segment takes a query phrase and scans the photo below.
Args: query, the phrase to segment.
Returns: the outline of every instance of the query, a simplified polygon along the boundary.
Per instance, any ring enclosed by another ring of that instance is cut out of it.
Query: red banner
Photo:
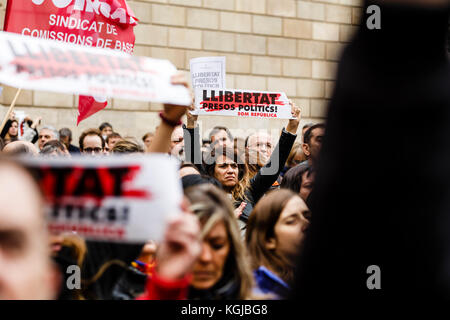
[[[7,6],[4,30],[10,32],[18,33],[28,36],[93,47],[104,48],[123,51],[130,54],[133,52],[135,39],[133,28],[137,23],[137,19],[125,0],[43,0],[15,1],[9,0]],[[107,106],[106,99],[80,96],[79,101],[78,123]]]

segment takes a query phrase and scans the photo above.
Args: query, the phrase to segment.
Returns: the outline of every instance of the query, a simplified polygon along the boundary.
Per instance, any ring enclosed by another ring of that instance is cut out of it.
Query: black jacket
[[[280,173],[284,167],[292,147],[297,136],[288,132],[283,128],[279,141],[272,154],[268,162],[250,181],[250,187],[245,192],[246,199],[245,201],[247,204],[242,213],[240,220],[246,224],[254,206],[259,200],[270,188],[277,179]],[[183,125],[184,135],[186,160],[196,165],[202,173],[206,174],[202,164],[202,160],[199,135],[199,129],[198,125],[195,129],[189,129],[184,126]],[[236,209],[242,202],[243,199],[234,203]]]

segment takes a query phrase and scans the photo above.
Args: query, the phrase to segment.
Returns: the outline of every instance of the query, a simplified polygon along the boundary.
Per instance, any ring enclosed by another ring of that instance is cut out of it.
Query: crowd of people
[[[9,270],[2,270],[0,281],[6,281],[6,285],[0,285],[0,298],[119,299],[286,299],[293,284],[294,266],[309,224],[310,214],[306,203],[314,183],[314,165],[324,132],[324,124],[308,124],[303,127],[302,138],[297,135],[301,110],[291,102],[292,119],[287,120],[277,142],[266,132],[256,132],[246,137],[235,138],[227,127],[219,126],[210,129],[209,140],[201,140],[196,116],[192,115],[189,108],[178,106],[166,106],[160,115],[161,122],[154,132],[146,132],[141,139],[121,136],[108,121],[82,132],[75,146],[70,128],[57,129],[47,125],[40,127],[41,118],[23,120],[21,128],[13,113],[1,133],[1,166],[5,175],[0,181],[14,179],[18,189],[23,183],[28,186],[20,193],[27,199],[28,215],[33,214],[35,223],[28,223],[28,231],[18,222],[29,217],[20,217],[21,207],[7,212],[0,209],[0,234],[11,213],[17,220],[0,240],[0,249],[9,241],[22,242],[18,235],[37,238],[30,239],[41,251],[24,249],[21,253],[24,264],[30,254],[39,255],[41,278],[19,279],[9,276]],[[43,213],[42,202],[35,183],[17,163],[11,160],[16,156],[61,158],[87,156],[99,159],[117,154],[139,154],[163,153],[180,160],[179,177],[184,191],[183,214],[169,223],[164,240],[158,243],[151,239],[145,244],[135,245],[88,240],[74,233],[48,233],[42,226]],[[83,285],[78,289],[70,289],[66,287],[67,268],[74,265],[80,267]],[[186,79],[181,74],[173,77],[173,84],[188,86]],[[12,200],[14,187],[1,195],[3,204]],[[26,293],[14,289],[16,281],[27,288]],[[48,277],[46,290],[39,287],[43,276]],[[42,241],[47,241],[49,250],[45,250]],[[184,125],[181,120],[185,114],[187,120]],[[7,238],[16,235],[14,239]]]

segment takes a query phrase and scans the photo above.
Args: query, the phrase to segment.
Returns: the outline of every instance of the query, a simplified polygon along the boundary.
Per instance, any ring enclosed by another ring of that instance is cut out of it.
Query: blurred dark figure
[[[362,300],[369,302],[446,298],[450,298],[450,75],[446,44],[450,8],[447,1],[411,0],[395,1],[374,2],[381,7],[381,30],[369,30],[365,24],[370,15],[366,15],[356,36],[344,52],[340,63],[335,91],[328,112],[326,132],[317,166],[315,185],[308,204],[313,213],[310,232],[305,242],[304,254],[300,257],[295,298],[308,305],[305,300],[351,302]],[[367,288],[367,283],[374,271],[367,271],[373,264],[380,268],[381,290]],[[416,157],[418,148],[426,156],[418,162]],[[383,160],[376,156],[380,147],[383,151]]]
[[[80,154],[80,149],[77,147],[71,144],[72,140],[72,131],[68,128],[63,128],[59,130],[60,141],[65,145],[67,149],[70,154]]]

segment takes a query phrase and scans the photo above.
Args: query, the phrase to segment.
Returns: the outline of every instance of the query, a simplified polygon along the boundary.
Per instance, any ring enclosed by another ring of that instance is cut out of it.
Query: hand
[[[193,129],[196,127],[196,123],[198,118],[198,115],[194,115],[189,112],[195,110],[195,106],[193,101],[193,104],[186,110],[187,122],[187,123],[186,127],[189,129]]]
[[[166,118],[174,122],[178,122],[185,113],[186,111],[186,106],[181,106],[168,104],[164,104],[164,114]],[[171,84],[176,85],[182,85],[189,89],[189,85],[185,75],[180,72],[171,77]]]
[[[300,108],[294,103],[290,100],[289,101],[289,102],[291,106],[291,112],[293,119],[289,119],[288,126],[287,124],[286,131],[287,131],[293,134],[296,134],[300,121],[301,118],[300,113]]]
[[[163,241],[158,249],[156,257],[157,261],[156,272],[163,278],[171,280],[182,279],[187,273],[191,271],[192,267],[201,253],[201,241],[200,236],[201,230],[198,218],[193,214],[186,211],[174,218],[170,221]]]
[[[33,122],[31,126],[32,129],[34,129],[39,125],[40,125],[42,118],[43,117],[37,117]]]
[[[9,120],[13,121],[11,120],[15,120],[15,113],[13,110],[10,114],[9,119]]]
[[[242,215],[243,211],[245,208],[247,204],[246,202],[242,202],[239,206],[239,207],[234,210],[234,214],[236,218],[238,218]]]

